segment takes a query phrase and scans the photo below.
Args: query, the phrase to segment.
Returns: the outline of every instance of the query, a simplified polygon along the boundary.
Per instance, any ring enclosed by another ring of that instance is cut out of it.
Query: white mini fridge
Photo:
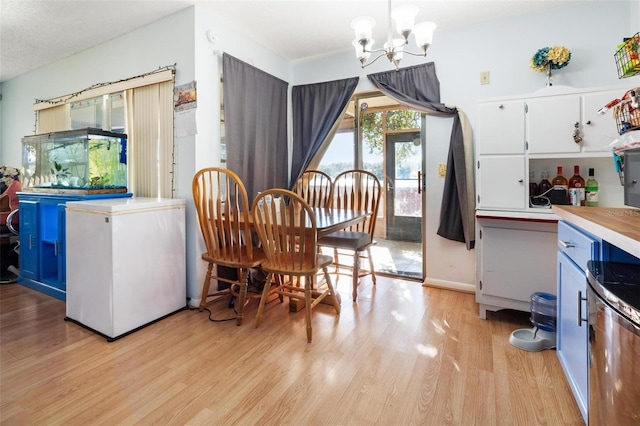
[[[134,197],[72,202],[66,203],[66,320],[70,320],[101,334],[111,341],[187,307],[186,295],[185,222],[185,201],[180,199],[141,198]]]

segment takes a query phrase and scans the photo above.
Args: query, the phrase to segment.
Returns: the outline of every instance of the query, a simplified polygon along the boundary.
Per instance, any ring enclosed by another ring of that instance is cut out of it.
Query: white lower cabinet
[[[557,239],[557,225],[555,221],[540,221],[503,219],[487,217],[478,217],[477,244],[476,248],[477,266],[476,301],[479,305],[479,314],[482,319],[486,319],[486,312],[502,309],[514,309],[529,312],[531,294],[538,292],[547,292],[554,295],[557,281],[555,264]]]

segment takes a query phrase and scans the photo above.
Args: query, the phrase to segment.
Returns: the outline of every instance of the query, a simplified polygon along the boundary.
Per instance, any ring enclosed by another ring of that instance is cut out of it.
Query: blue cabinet
[[[66,300],[66,219],[65,209],[67,201],[80,201],[90,199],[131,197],[131,193],[99,194],[70,194],[22,192],[18,194],[19,200],[20,230],[20,274],[17,280],[20,284],[62,300]]]
[[[37,222],[39,202],[29,200],[23,200],[19,202],[20,230],[20,275],[27,279],[38,280],[38,246],[35,242],[39,239]]]
[[[589,333],[587,319],[589,306],[586,301],[587,282],[586,275],[588,260],[598,260],[628,263],[640,263],[639,259],[609,242],[563,220],[558,223],[558,251],[557,255],[558,281],[557,355],[584,420],[588,425],[589,397],[589,362],[588,343]]]
[[[588,260],[600,260],[601,240],[562,221],[558,223],[558,246],[559,250],[557,254],[558,265],[557,276],[558,313],[557,324],[557,353],[559,360],[584,420],[588,424],[588,328],[586,320],[586,267]]]

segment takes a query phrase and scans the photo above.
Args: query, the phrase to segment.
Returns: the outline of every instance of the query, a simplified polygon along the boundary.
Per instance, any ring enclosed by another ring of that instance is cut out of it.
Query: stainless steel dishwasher
[[[588,286],[587,290],[589,335],[589,400],[588,413],[589,425],[640,425],[640,265],[610,262],[601,262],[589,261],[587,275]]]

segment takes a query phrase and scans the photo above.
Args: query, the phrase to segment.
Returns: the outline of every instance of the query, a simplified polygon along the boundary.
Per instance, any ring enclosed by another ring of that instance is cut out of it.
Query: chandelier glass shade
[[[395,65],[397,69],[404,53],[415,56],[426,56],[427,48],[431,45],[436,24],[432,22],[423,22],[414,24],[418,8],[412,5],[402,5],[391,11],[391,0],[388,0],[388,29],[387,40],[381,49],[375,49],[372,34],[375,20],[368,16],[358,17],[352,21],[351,26],[355,33],[355,38],[352,43],[355,49],[355,53],[363,68],[373,63],[382,56],[386,56],[389,61]],[[412,33],[419,50],[418,54],[404,49]],[[395,29],[400,38],[392,38],[392,19],[395,24]],[[378,54],[371,60],[371,54]]]

